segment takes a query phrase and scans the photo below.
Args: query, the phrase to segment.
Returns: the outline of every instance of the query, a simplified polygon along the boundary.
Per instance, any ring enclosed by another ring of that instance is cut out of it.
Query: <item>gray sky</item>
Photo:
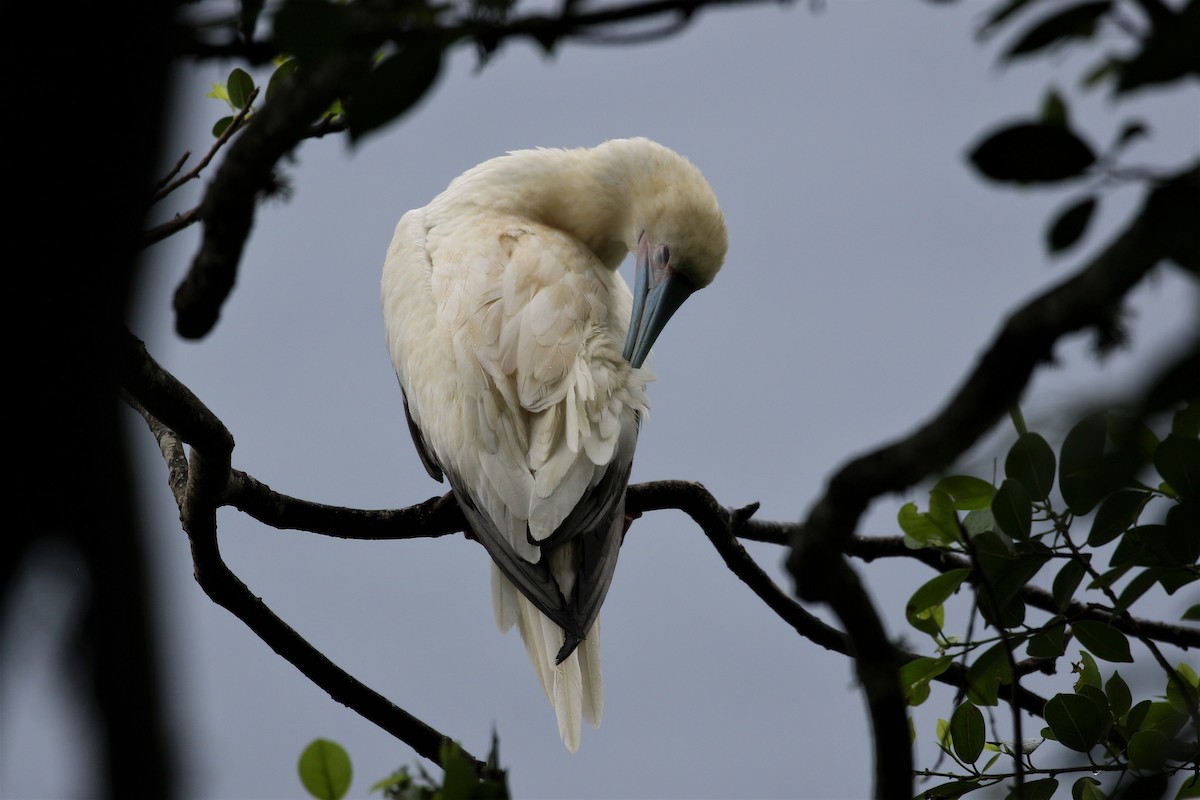
[[[642,47],[565,46],[550,60],[525,42],[508,46],[480,73],[469,50],[460,50],[415,114],[351,149],[344,136],[304,143],[286,169],[295,196],[261,207],[234,292],[214,333],[198,344],[173,335],[169,300],[195,249],[199,230],[191,230],[149,252],[135,328],[158,360],[192,389],[235,434],[234,466],[294,497],[361,508],[400,508],[446,491],[426,476],[412,448],[384,341],[377,289],[384,253],[400,214],[427,202],[463,169],[513,148],[591,145],[612,137],[649,136],[687,155],[707,175],[726,213],[732,243],[724,272],[677,314],[656,346],[650,417],[640,437],[634,481],[673,478],[701,481],[727,506],[761,501],[763,519],[798,520],[846,458],[907,432],[943,402],[1010,308],[1060,278],[1126,216],[1139,194],[1126,188],[1108,195],[1082,249],[1052,262],[1040,244],[1045,219],[1074,195],[1068,190],[1018,192],[981,183],[966,166],[963,154],[995,122],[1035,112],[1049,78],[1071,96],[1088,61],[1072,51],[1005,71],[973,35],[986,5],[864,2],[707,12],[681,37]],[[649,513],[631,528],[603,614],[604,723],[584,732],[579,754],[568,754],[517,634],[499,635],[492,620],[487,554],[464,538],[370,544],[268,529],[229,509],[219,514],[222,553],[252,590],[331,659],[402,707],[484,756],[495,725],[515,797],[534,798],[866,796],[871,768],[867,722],[849,661],[800,639],[727,571],[705,537],[678,512]],[[131,415],[168,653],[168,675],[190,799],[302,797],[294,766],[301,749],[316,736],[342,742],[355,762],[354,798],[415,754],[325,695],[199,590],[154,440]],[[73,700],[49,662],[62,614],[71,609],[66,575],[49,574],[28,593],[30,613],[5,628],[0,644],[24,643],[0,681],[0,797],[87,797]],[[1197,309],[1195,293],[1176,273],[1163,271],[1139,290],[1134,305],[1135,349],[1098,367],[1079,340],[1060,347],[1061,365],[1040,375],[1024,406],[1033,425],[1081,391],[1097,399],[1128,386],[1138,354],[1162,354]],[[1173,94],[1150,93],[1127,106],[1150,120],[1154,134],[1129,153],[1137,163],[1172,165],[1196,153],[1200,124],[1195,86]],[[183,70],[169,161],[210,146],[209,128],[225,109],[203,96],[230,65]],[[895,635],[929,650],[902,618],[903,601],[930,573],[917,564],[858,564]],[[1103,148],[1121,124],[1103,95],[1087,95],[1071,110]],[[950,693],[938,693],[916,712],[918,764],[931,763],[934,719],[950,715]],[[877,502],[860,531],[894,535],[896,508],[918,492]],[[778,547],[749,546],[787,590]],[[197,185],[156,210],[162,220],[195,204]],[[1183,599],[1153,599],[1167,619],[1178,619]]]

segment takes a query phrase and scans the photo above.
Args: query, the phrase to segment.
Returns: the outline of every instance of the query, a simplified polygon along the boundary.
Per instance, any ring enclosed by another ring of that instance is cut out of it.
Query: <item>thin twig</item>
[[[217,139],[206,154],[194,168],[154,194],[152,202],[158,202],[183,185],[190,181],[198,178],[200,174],[208,165],[216,154],[232,137],[242,126],[247,116],[251,111],[253,103],[260,91],[260,87],[256,86],[249,95],[244,106],[238,110],[233,119]]]
[[[184,164],[191,155],[191,150],[185,150],[183,154],[173,167],[159,182],[155,184],[153,188],[157,191],[161,189],[176,175],[181,171]]]
[[[186,212],[177,215],[170,221],[154,227],[144,233],[142,237],[142,249],[146,248],[175,234],[200,221],[201,219],[198,206]]]

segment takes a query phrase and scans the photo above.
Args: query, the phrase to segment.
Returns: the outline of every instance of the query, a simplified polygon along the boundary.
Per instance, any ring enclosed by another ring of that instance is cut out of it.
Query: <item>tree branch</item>
[[[370,50],[333,55],[308,71],[298,71],[255,116],[255,121],[228,148],[226,157],[208,188],[199,210],[204,222],[204,237],[187,275],[177,289],[174,298],[177,333],[187,338],[202,338],[216,323],[222,306],[234,284],[242,252],[253,223],[257,195],[269,186],[275,164],[303,138],[314,120],[344,92],[347,86],[370,66]]]
[[[216,154],[232,137],[242,126],[251,110],[252,104],[259,94],[260,88],[256,86],[247,98],[244,106],[238,110],[230,123],[195,167],[169,184],[157,190],[152,198],[153,202],[158,202],[191,180],[198,179],[200,174],[212,160]],[[181,168],[182,162],[176,165],[175,171]]]
[[[758,503],[736,510],[723,508],[701,484],[682,481],[659,481],[629,487],[627,494],[627,512],[634,517],[651,510],[676,509],[684,512],[701,528],[731,571],[740,579],[772,610],[804,637],[827,649],[848,654],[849,648],[844,634],[828,625],[804,609],[779,588],[751,557],[737,540],[737,532],[758,507]]]
[[[509,21],[462,19],[447,25],[413,26],[409,20],[397,27],[395,14],[388,8],[377,10],[359,3],[346,8],[350,30],[345,49],[308,68],[297,71],[255,115],[255,121],[232,143],[202,202],[199,214],[205,225],[201,246],[174,297],[177,333],[186,338],[202,338],[212,329],[234,284],[245,243],[253,224],[257,195],[268,187],[275,164],[301,141],[338,129],[337,123],[310,124],[336,100],[350,95],[356,82],[369,71],[374,52],[385,43],[440,43],[444,51],[463,41],[475,41],[484,53],[492,52],[503,41],[517,37],[532,38],[548,51],[560,40],[592,33],[591,29],[644,18],[678,14],[686,23],[700,7],[715,5],[745,5],[766,0],[655,0],[576,14],[568,9],[558,16],[532,15]],[[275,44],[237,42],[222,46],[195,42],[183,45],[196,56],[238,56],[261,62],[278,54]],[[166,235],[173,231],[166,227],[154,233]]]
[[[844,557],[862,514],[877,496],[906,489],[931,473],[948,465],[986,433],[1019,398],[1037,366],[1050,358],[1054,344],[1066,334],[1107,323],[1127,292],[1164,258],[1169,258],[1179,239],[1173,228],[1181,198],[1184,209],[1197,204],[1200,165],[1151,191],[1140,213],[1126,231],[1075,276],[1032,301],[1014,314],[951,401],[929,422],[908,437],[849,462],[834,475],[804,524],[791,539],[787,564],[802,599],[829,603],[842,621],[855,646],[856,664],[871,713],[876,757],[876,795],[880,797],[911,796],[912,748],[896,748],[895,742],[904,741],[898,729],[906,724],[903,693],[896,676],[897,659],[875,612]]]
[[[434,537],[466,531],[465,521],[451,493],[399,510],[361,510],[329,506],[282,495],[247,474],[231,468],[220,502],[235,507],[264,524],[280,529],[296,529],[348,539],[375,540]],[[659,481],[629,486],[626,509],[634,517],[651,510],[680,509],[701,527],[732,572],[800,635],[827,649],[849,656],[851,651],[847,636],[804,610],[766,575],[736,539],[751,527],[762,530],[784,525],[749,519],[758,504],[735,510],[722,507],[702,485],[681,481]],[[180,508],[195,506],[189,494],[189,471],[183,441],[202,442],[220,452],[231,452],[234,441],[223,425],[192,393],[152,359],[140,341],[126,333],[125,373],[126,401],[145,418],[168,464],[168,482]],[[411,744],[404,734],[388,726],[399,710],[327,661],[246,589],[222,562],[214,543],[211,548],[197,546],[197,556],[211,567],[197,573],[204,589],[305,674],[316,673],[315,682],[362,715]],[[966,674],[957,663],[936,678],[940,683],[965,688]],[[1023,689],[1017,698],[1023,708],[1039,716],[1045,699]],[[188,433],[181,438],[164,420],[170,420]],[[906,662],[923,656],[905,652],[901,657]]]
[[[217,542],[216,510],[233,499],[251,497],[250,503],[261,502],[265,491],[253,492],[256,483],[231,469],[232,437],[216,417],[184,386],[152,360],[140,341],[126,333],[121,361],[123,382],[135,408],[146,418],[168,463],[171,488],[180,510],[181,522],[191,544],[195,578],[205,593],[216,603],[230,611],[269,646],[335,699],[412,747],[418,754],[439,765],[442,746],[451,740],[346,673],[273,613],[223,562]],[[479,775],[487,775],[487,765],[462,750]],[[192,445],[190,465],[183,460],[183,441]],[[321,517],[336,523],[340,516],[335,513]]]

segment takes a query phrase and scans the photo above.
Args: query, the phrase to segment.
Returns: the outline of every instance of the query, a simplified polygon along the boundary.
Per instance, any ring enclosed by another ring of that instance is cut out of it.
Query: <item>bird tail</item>
[[[589,633],[561,663],[556,660],[566,638],[563,630],[526,599],[493,564],[492,579],[497,622],[502,632],[516,623],[542,687],[555,711],[562,740],[569,751],[578,751],[583,718],[594,728],[600,725],[603,709],[603,686],[600,666],[599,619],[595,621]]]

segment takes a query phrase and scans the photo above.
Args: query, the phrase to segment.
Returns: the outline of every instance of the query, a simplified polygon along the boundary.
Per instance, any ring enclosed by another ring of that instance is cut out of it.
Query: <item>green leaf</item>
[[[998,525],[990,508],[971,510],[965,515],[962,521],[962,526],[969,538],[985,532],[998,530]]]
[[[1069,129],[1069,112],[1066,102],[1054,86],[1050,86],[1043,97],[1041,116],[1041,122]]]
[[[373,794],[388,788],[395,787],[401,789],[410,785],[413,781],[407,767],[401,767],[383,779],[377,781],[369,787],[368,792]]]
[[[977,780],[956,780],[924,789],[913,800],[953,800],[963,795],[981,788]]]
[[[944,536],[952,542],[961,541],[961,536],[958,519],[953,500],[947,493],[935,487],[930,492],[930,504],[928,514],[929,518],[938,526]]]
[[[1190,670],[1189,666],[1180,664],[1180,677],[1187,688],[1182,688],[1177,681],[1168,679],[1165,692],[1167,701],[1174,709],[1186,714],[1190,708],[1194,708],[1200,700],[1200,692],[1195,688],[1195,684],[1190,684],[1186,675],[1182,674],[1182,669],[1186,668]],[[1195,676],[1194,671],[1190,675]]]
[[[287,58],[279,64],[268,80],[265,99],[269,102],[279,90],[299,69],[299,62],[293,58]]]
[[[234,118],[231,116],[227,116],[220,119],[213,125],[212,134],[214,138],[220,138],[226,130],[233,122]]]
[[[1094,517],[1088,539],[1089,546],[1098,547],[1106,544],[1121,535],[1135,523],[1152,495],[1146,491],[1125,489],[1112,493],[1101,502]]]
[[[1087,416],[1073,427],[1065,438],[1061,448],[1061,456],[1059,468],[1059,486],[1064,500],[1075,515],[1088,514],[1111,488],[1096,478],[1096,471],[1103,458],[1108,426],[1105,413],[1099,412]]]
[[[1023,791],[1019,798],[1011,792],[1007,795],[1006,800],[1010,798],[1014,800],[1050,800],[1057,790],[1059,783],[1054,777],[1024,782]]]
[[[1022,184],[1058,182],[1079,176],[1097,160],[1095,154],[1090,146],[1070,130],[1058,126],[1039,123],[1015,123],[994,132],[977,144],[968,157],[981,173],[992,180]]]
[[[1195,604],[1186,609],[1181,618],[1182,621],[1200,621],[1200,604]]]
[[[479,782],[470,763],[462,754],[461,748],[456,742],[444,741],[441,746],[439,755],[444,773],[443,785],[441,794],[445,798],[468,798],[472,796],[473,791]]]
[[[926,513],[919,512],[915,504],[907,503],[898,511],[898,523],[905,534],[905,545],[914,549],[925,547],[944,548],[960,540],[956,516],[951,499],[945,492],[935,490],[930,492],[930,511]]]
[[[1144,700],[1132,706],[1130,710],[1121,717],[1121,723],[1127,738],[1134,732],[1140,729],[1143,724],[1152,704],[1151,700]]]
[[[1120,676],[1119,671],[1115,671],[1105,684],[1105,691],[1111,711],[1115,717],[1122,718],[1128,713],[1132,703],[1132,696],[1127,684]]]
[[[1160,570],[1159,583],[1168,594],[1172,595],[1181,587],[1196,581],[1200,580],[1200,576],[1193,570],[1189,568],[1188,569],[1168,570]]]
[[[966,678],[969,700],[976,705],[995,706],[998,702],[998,693],[1000,684],[1009,684],[1012,680],[1012,674],[1003,642],[999,642],[988,649],[969,665],[966,672]]]
[[[232,106],[227,87],[223,84],[217,83],[211,83],[211,90],[206,96],[210,98],[221,100],[228,105]]]
[[[1115,628],[1103,622],[1088,620],[1082,620],[1072,623],[1072,630],[1081,645],[1098,658],[1111,662],[1131,663],[1133,661],[1127,637]]]
[[[1024,604],[1019,595],[1020,590],[1028,584],[1050,557],[1052,551],[1037,542],[1026,542],[1018,549],[1013,548],[1002,535],[994,532],[986,532],[972,538],[976,559],[987,583],[979,592],[981,610],[990,623],[1005,627],[1013,627],[1022,623],[1024,619]]]
[[[1037,658],[1056,658],[1064,654],[1066,649],[1066,628],[1062,617],[1056,617],[1039,632],[1030,638],[1027,647],[1027,652],[1030,657]]]
[[[1173,415],[1171,433],[1186,439],[1200,437],[1200,401],[1191,401]]]
[[[1194,688],[1200,688],[1200,675],[1189,665],[1181,662],[1177,665],[1176,670],[1188,685]]]
[[[1053,451],[1043,437],[1036,433],[1031,432],[1020,436],[1008,452],[1005,464],[1006,476],[1020,483],[1034,500],[1044,500],[1048,498],[1054,482],[1055,466],[1055,457]]]
[[[949,476],[938,481],[933,488],[941,491],[949,496],[955,509],[965,511],[969,511],[988,508],[996,489],[987,481],[971,476]]]
[[[1179,566],[1194,566],[1200,558],[1200,502],[1181,502],[1168,509],[1165,525],[1167,532],[1167,540],[1164,544],[1163,552]]]
[[[1186,713],[1181,712],[1168,702],[1162,701],[1152,701],[1139,728],[1143,730],[1157,730],[1169,737],[1174,737],[1187,721],[1188,717]]]
[[[1194,562],[1193,545],[1197,531],[1186,526],[1180,523],[1169,525],[1140,525],[1128,530],[1113,552],[1110,563],[1115,566],[1173,567],[1187,566]],[[1186,504],[1175,507],[1185,508]]]
[[[433,86],[441,71],[442,51],[436,43],[413,43],[404,44],[395,54],[382,61],[355,89],[351,101],[347,106],[347,120],[352,141],[358,141],[365,133],[378,128],[405,113],[417,104]]]
[[[1124,565],[1113,568],[1101,574],[1098,578],[1091,581],[1086,588],[1090,589],[1102,589],[1110,587],[1123,577],[1126,572],[1134,565],[1125,563]]]
[[[1137,416],[1112,412],[1107,415],[1109,441],[1113,443],[1126,462],[1125,467],[1128,473],[1120,479],[1126,483],[1134,477],[1134,473],[1141,467],[1151,462],[1159,441],[1157,435]]]
[[[1160,770],[1166,762],[1170,740],[1165,734],[1158,730],[1141,730],[1133,734],[1128,744],[1127,751],[1131,766],[1136,769],[1145,770]]]
[[[1087,697],[1101,710],[1105,718],[1106,723],[1111,723],[1113,720],[1107,697],[1103,690],[1094,686],[1084,684],[1076,689],[1077,694]]]
[[[1077,243],[1086,232],[1098,204],[1098,199],[1093,195],[1073,203],[1060,211],[1046,231],[1046,246],[1049,253],[1056,254],[1068,249]]]
[[[1086,573],[1086,567],[1081,561],[1072,559],[1066,562],[1054,579],[1052,586],[1052,595],[1054,599],[1056,608],[1060,613],[1064,611],[1072,601],[1075,592]]]
[[[1088,777],[1083,777],[1076,780],[1072,787],[1072,800],[1107,800],[1107,796],[1100,788],[1100,782],[1094,778]]]
[[[951,741],[950,729],[948,721],[938,718],[936,724],[936,740],[939,747],[948,753]]]
[[[247,106],[250,96],[255,88],[253,80],[245,71],[239,68],[235,68],[228,77],[227,85],[230,100],[234,107],[240,110]]]
[[[1099,741],[1104,731],[1105,715],[1090,698],[1081,695],[1060,693],[1048,700],[1044,708],[1044,718],[1059,742],[1070,749],[1087,754]]]
[[[1171,433],[1161,442],[1155,452],[1154,464],[1159,473],[1177,494],[1186,499],[1200,499],[1200,439],[1184,437]]]
[[[952,715],[950,722],[950,729],[954,751],[960,760],[968,764],[973,764],[982,753],[985,741],[985,726],[983,716],[977,707],[968,701],[959,706]]]
[[[1014,539],[1027,539],[1031,531],[1032,517],[1032,503],[1028,493],[1020,483],[1011,479],[1005,479],[993,497],[991,506],[992,512],[1000,529]]]
[[[1086,651],[1080,651],[1081,661],[1076,670],[1080,674],[1074,687],[1077,693],[1082,686],[1088,685],[1099,689],[1102,684],[1100,673],[1095,661],[1093,657]]]
[[[1176,800],[1183,800],[1186,798],[1200,798],[1200,775],[1191,775],[1184,781],[1176,795]]]
[[[918,706],[928,698],[930,692],[929,687],[930,682],[948,669],[953,659],[949,655],[937,659],[925,657],[916,659],[905,664],[899,670],[901,684],[905,691],[906,699],[910,706]]]
[[[1159,568],[1147,568],[1135,576],[1120,593],[1114,610],[1118,613],[1126,611],[1147,591],[1154,586],[1156,582],[1161,580],[1163,570]]]
[[[944,607],[939,604],[908,615],[908,621],[913,627],[931,636],[936,640],[944,628]]]
[[[1025,32],[1005,53],[1003,59],[1008,60],[1036,53],[1050,46],[1062,43],[1071,39],[1088,38],[1093,35],[1101,18],[1109,11],[1111,0],[1099,0],[1073,6],[1044,18]]]
[[[970,569],[962,568],[948,571],[934,577],[921,586],[911,597],[906,607],[906,614],[911,615],[941,604],[953,594],[970,573]]]
[[[352,778],[352,771],[350,759],[344,748],[332,741],[319,738],[310,743],[301,754],[298,765],[298,770],[301,782],[310,795],[320,800],[340,800],[348,791]]]

